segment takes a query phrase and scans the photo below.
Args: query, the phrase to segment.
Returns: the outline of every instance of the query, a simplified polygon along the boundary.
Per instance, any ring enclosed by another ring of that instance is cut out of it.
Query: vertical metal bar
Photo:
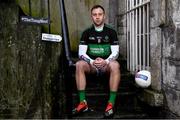
[[[129,45],[129,26],[130,28],[129,21],[129,14],[128,12],[126,18],[127,16],[127,68],[130,69],[130,63],[129,65],[130,60],[129,57],[130,57],[129,53],[130,55],[129,48],[130,48]],[[129,9],[129,0],[127,0],[127,7],[126,5],[127,8],[127,12]]]
[[[139,41],[139,8],[137,7],[137,29],[138,27],[137,32],[137,46],[136,44],[137,50],[137,70],[139,70],[139,43],[138,45]],[[140,6],[139,5],[140,0],[137,1],[137,6]]]
[[[73,66],[73,63],[71,57],[70,43],[69,36],[67,20],[66,15],[66,11],[65,7],[64,0],[59,0],[60,11],[61,21],[62,32],[63,42],[63,52],[64,50],[63,54],[65,54],[65,57],[63,57],[64,63],[63,67],[65,75],[64,74],[65,80],[65,87],[66,103],[66,111],[65,111],[68,118],[72,118],[72,105],[73,107],[72,103],[73,99],[72,98],[72,73],[71,75],[72,70],[71,66]]]
[[[130,71],[132,71],[132,12],[128,13],[130,14]],[[130,10],[132,7],[132,1],[130,0]]]
[[[134,33],[135,29],[133,28],[135,28],[134,19],[134,10],[132,12],[132,71],[134,71],[134,65],[135,61],[134,63],[135,53],[134,55],[135,50],[133,49],[135,49],[134,42]],[[134,0],[132,0],[132,7],[134,8]]]
[[[146,36],[145,38],[146,30],[146,26],[145,19],[146,15],[145,8],[145,4],[143,7],[143,69],[145,69],[146,63],[145,64],[146,54]]]
[[[47,0],[48,10],[48,21],[49,19],[48,28],[48,33],[51,33],[51,27],[50,22],[51,24],[50,13],[50,4],[49,0]]]
[[[139,7],[139,70],[141,70],[141,23],[142,25],[141,20],[141,7]],[[143,3],[142,2],[142,0],[138,1],[141,2],[139,4]]]
[[[135,34],[135,66],[136,72],[138,69],[138,56],[137,51],[138,53],[137,42],[137,38],[138,34],[137,36],[138,31],[137,33],[138,29],[138,9],[136,8],[136,14],[135,19],[136,17],[135,22],[136,22],[135,27],[136,25]],[[136,0],[136,7],[138,5],[138,0]]]
[[[150,67],[150,60],[149,62],[150,56],[150,32],[149,23],[150,25],[149,21],[150,17],[149,16],[149,8],[150,4],[148,2],[147,7],[147,61],[148,71]]]
[[[31,0],[29,0],[29,15],[31,16],[32,15],[31,8]]]
[[[61,20],[62,30],[62,34],[64,41],[65,50],[66,58],[68,61],[70,66],[74,64],[73,63],[71,59],[70,46],[69,34],[67,22],[66,13],[64,2],[64,0],[59,0],[60,12]]]

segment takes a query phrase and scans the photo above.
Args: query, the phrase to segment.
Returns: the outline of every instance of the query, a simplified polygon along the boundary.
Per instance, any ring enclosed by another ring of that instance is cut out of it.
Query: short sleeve
[[[87,31],[84,31],[81,36],[80,41],[80,45],[86,45],[88,43],[86,42],[88,37]]]
[[[112,30],[111,37],[112,41],[111,44],[114,45],[119,45],[119,43],[116,31],[114,30]]]

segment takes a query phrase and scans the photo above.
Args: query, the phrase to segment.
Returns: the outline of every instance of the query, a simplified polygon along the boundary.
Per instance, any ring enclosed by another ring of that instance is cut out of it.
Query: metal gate
[[[135,72],[139,70],[148,70],[150,67],[150,44],[150,30],[149,23],[150,25],[149,16],[150,0],[127,0],[127,63],[127,67],[131,72]]]

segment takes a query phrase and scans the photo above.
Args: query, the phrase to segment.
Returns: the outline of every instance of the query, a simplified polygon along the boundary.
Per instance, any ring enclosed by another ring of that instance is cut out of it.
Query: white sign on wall
[[[59,42],[61,42],[62,38],[60,35],[51,34],[43,33],[42,34],[42,40],[45,41]]]
[[[20,16],[20,21],[24,23],[37,24],[49,24],[50,23],[49,19],[45,18],[36,18],[29,16]]]

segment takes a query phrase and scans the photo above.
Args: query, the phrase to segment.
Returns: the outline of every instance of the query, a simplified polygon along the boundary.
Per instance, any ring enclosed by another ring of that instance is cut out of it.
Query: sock
[[[85,90],[78,90],[80,102],[84,101],[85,99]]]
[[[109,100],[108,102],[112,103],[114,106],[115,102],[117,93],[116,91],[110,91],[110,95]]]

